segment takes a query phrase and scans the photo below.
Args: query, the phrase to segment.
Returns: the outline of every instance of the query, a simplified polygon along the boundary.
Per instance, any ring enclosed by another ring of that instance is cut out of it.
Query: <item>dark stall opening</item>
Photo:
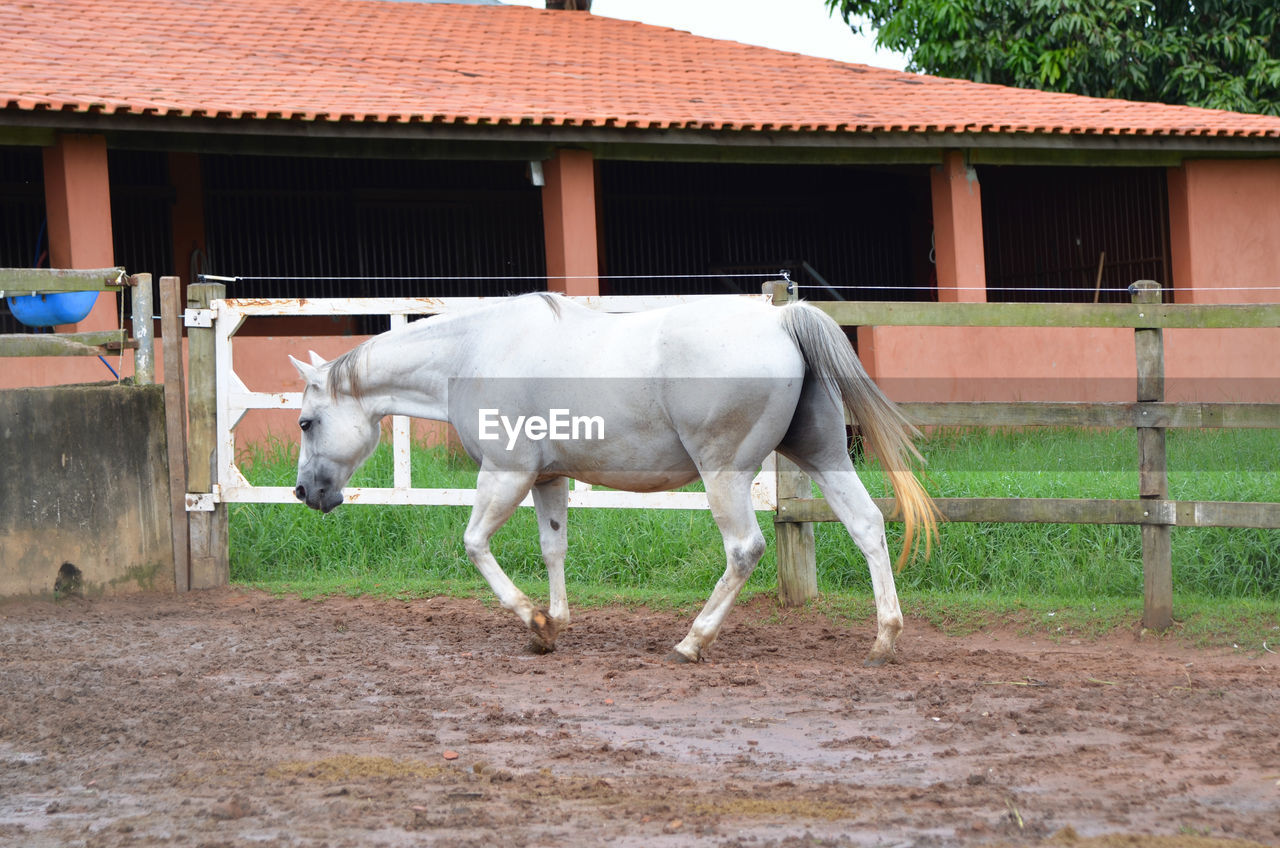
[[[602,293],[620,295],[759,293],[763,278],[737,275],[789,273],[807,300],[929,300],[935,296],[930,251],[930,202],[928,170],[924,167],[884,168],[820,165],[753,165],[605,161],[598,166],[602,214]]]
[[[397,297],[496,296],[546,289],[540,190],[528,181],[525,162],[474,162],[423,160],[278,158],[259,156],[205,155],[202,160],[207,248],[206,273],[242,278],[227,284],[227,297]],[[245,333],[376,333],[388,327],[385,315],[348,319],[259,319],[245,324]]]
[[[1171,264],[1166,169],[1159,168],[979,166],[989,302],[1130,302],[1127,286],[1138,279],[1156,280],[1169,292]]]
[[[48,267],[42,152],[39,147],[18,147],[0,146],[0,227],[0,267],[15,268]],[[23,325],[11,314],[6,298],[0,298],[0,333],[30,333],[44,331]]]

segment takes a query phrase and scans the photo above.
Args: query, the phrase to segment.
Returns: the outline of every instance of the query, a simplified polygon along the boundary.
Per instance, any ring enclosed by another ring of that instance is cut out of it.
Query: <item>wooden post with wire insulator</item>
[[[1164,630],[1173,624],[1172,609],[1171,527],[1166,523],[1143,523],[1141,527],[1144,585],[1144,603],[1143,626],[1152,630]],[[1164,427],[1137,427],[1139,459],[1139,497],[1145,501],[1167,501],[1169,496],[1165,431]],[[1139,402],[1164,402],[1164,354],[1162,329],[1158,326],[1144,327],[1135,327],[1135,349],[1137,369],[1137,398]],[[1129,287],[1133,304],[1155,306],[1162,303],[1162,287],[1154,281],[1140,279]],[[1157,510],[1145,510],[1146,518],[1161,513]]]
[[[779,598],[784,606],[799,606],[817,597],[816,560],[814,525],[807,522],[779,521],[775,512],[775,542]],[[787,458],[777,455],[776,494],[779,506],[787,499],[812,499],[812,484],[809,476]],[[789,281],[764,283],[764,294],[772,294],[774,305],[785,304],[793,298]]]

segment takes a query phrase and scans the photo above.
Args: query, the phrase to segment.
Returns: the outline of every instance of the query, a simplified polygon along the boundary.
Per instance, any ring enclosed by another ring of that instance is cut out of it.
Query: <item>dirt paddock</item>
[[[1123,633],[1098,641],[1053,641],[998,631],[957,639],[909,619],[897,665],[863,669],[874,625],[837,623],[817,612],[781,610],[762,597],[735,611],[705,664],[677,667],[661,662],[690,621],[675,613],[617,608],[580,611],[556,654],[535,657],[509,614],[475,600],[300,600],[232,589],[195,594],[0,605],[0,844],[19,846],[566,846],[623,845],[814,846],[911,845],[1214,846],[1280,843],[1280,656],[1197,650]]]

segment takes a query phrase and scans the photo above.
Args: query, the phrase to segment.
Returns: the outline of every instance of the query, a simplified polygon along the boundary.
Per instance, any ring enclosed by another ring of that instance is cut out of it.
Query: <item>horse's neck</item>
[[[467,328],[456,320],[431,320],[413,323],[407,328],[382,334],[369,340],[363,368],[364,393],[367,405],[382,415],[397,414],[435,420],[448,420],[448,382],[458,374],[466,355],[465,339]]]

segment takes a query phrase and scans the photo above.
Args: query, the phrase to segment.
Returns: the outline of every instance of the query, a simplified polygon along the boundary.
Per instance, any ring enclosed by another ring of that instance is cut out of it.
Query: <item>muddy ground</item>
[[[189,594],[0,605],[0,844],[19,846],[597,846],[1022,845],[1224,846],[1239,841],[1280,844],[1280,655],[1206,651],[1123,632],[1101,640],[1050,640],[1000,631],[954,638],[909,619],[895,666],[863,669],[874,625],[836,622],[815,611],[780,610],[764,597],[736,610],[704,664],[676,668],[661,659],[690,623],[686,614],[617,608],[579,611],[555,655],[533,656],[512,616],[476,600],[291,599],[231,589]]]

